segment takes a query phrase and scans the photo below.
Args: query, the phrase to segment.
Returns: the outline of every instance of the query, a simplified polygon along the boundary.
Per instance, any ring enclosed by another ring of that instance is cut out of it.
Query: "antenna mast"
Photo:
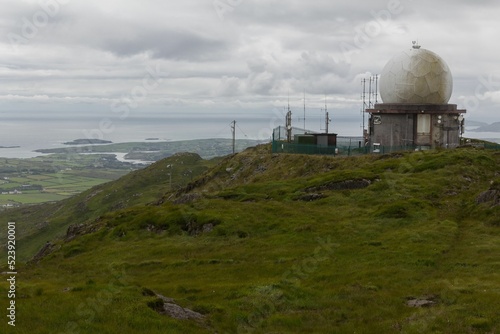
[[[364,138],[365,126],[365,119],[366,101],[366,80],[364,77],[361,81],[362,87],[362,96],[361,94],[362,102],[362,124],[363,136]]]
[[[286,124],[287,138],[287,142],[289,142],[289,144],[292,140],[292,113],[290,107],[289,100],[288,102],[288,111],[286,115]]]
[[[235,134],[236,122],[234,119],[231,123],[232,137],[232,153],[235,154]]]
[[[327,102],[326,93],[325,95],[325,109],[324,107],[325,115],[325,128],[320,130],[325,130],[325,133],[328,134],[329,132],[329,125],[331,121],[331,119],[329,117],[329,113],[327,107]],[[321,110],[323,110],[322,108]]]
[[[327,135],[329,132],[329,124],[331,120],[330,121],[329,114],[327,108],[327,102],[326,93],[325,96],[325,130]]]
[[[368,107],[371,108],[372,108],[372,100],[371,102],[372,96],[372,86],[373,78],[371,75],[369,79],[368,97]]]
[[[304,123],[303,128],[305,132],[306,128],[306,109],[305,94],[305,89],[304,92],[304,102],[303,100],[304,104],[304,120],[303,118]]]

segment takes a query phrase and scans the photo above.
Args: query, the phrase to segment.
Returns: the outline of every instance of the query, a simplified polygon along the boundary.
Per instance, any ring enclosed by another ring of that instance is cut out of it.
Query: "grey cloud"
[[[116,97],[128,92],[141,81],[147,66],[158,63],[169,75],[150,101],[182,101],[183,108],[200,111],[199,97],[225,105],[239,101],[264,107],[289,93],[301,97],[303,90],[319,99],[326,94],[357,110],[360,77],[379,72],[393,55],[411,46],[411,40],[418,38],[423,46],[440,54],[448,63],[456,80],[454,99],[472,97],[479,77],[497,66],[496,16],[499,6],[494,0],[475,2],[463,0],[448,2],[399,0],[400,12],[384,16],[394,0],[359,1],[301,0],[243,0],[220,20],[210,1],[185,0],[181,2],[149,0],[139,2],[111,0],[70,1],[37,35],[14,54],[9,47],[7,33],[19,31],[24,17],[29,18],[40,8],[37,2],[0,0],[2,11],[0,15],[0,75],[8,80],[0,81],[0,89],[7,95],[24,97],[5,100],[28,104],[31,96],[46,95],[43,99],[31,99],[35,109],[37,101],[50,101],[53,97],[61,104],[68,95],[70,101],[82,100],[89,104],[96,100]],[[497,93],[489,92],[491,97],[481,102],[481,110],[493,110],[498,102]],[[341,49],[349,44],[353,50]]]
[[[101,41],[100,46],[103,50],[111,52],[120,57],[133,55],[147,52],[151,52],[155,58],[160,58],[180,60],[202,61],[227,58],[229,50],[229,45],[224,41],[203,36],[192,32],[182,31],[165,30],[151,33],[141,33],[132,35],[116,36]]]

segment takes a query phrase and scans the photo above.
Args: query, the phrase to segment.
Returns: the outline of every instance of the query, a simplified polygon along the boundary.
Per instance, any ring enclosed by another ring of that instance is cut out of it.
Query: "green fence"
[[[484,148],[487,149],[500,150],[500,144],[490,143],[484,143]]]
[[[315,145],[301,144],[289,143],[281,141],[273,141],[272,144],[272,152],[275,153],[302,154],[328,155],[332,155],[334,156],[338,155],[345,156],[362,155],[366,154],[371,153],[369,147],[347,146],[321,146]],[[391,149],[383,147],[380,147],[381,153],[386,153],[391,152],[397,150],[401,150],[401,148],[392,147]]]
[[[290,143],[279,141],[272,141],[272,153],[279,153],[302,154],[309,154],[332,155],[336,155],[336,147],[323,147],[315,145],[301,144]]]
[[[313,145],[290,143],[282,141],[274,141],[272,144],[272,153],[304,154],[329,155],[338,156],[336,155],[345,156],[350,156],[370,154],[370,153],[377,154],[381,154],[404,151],[412,151],[417,148],[413,146],[378,146],[376,150],[372,150],[367,146],[362,147],[356,146],[332,146],[326,147]]]
[[[414,146],[409,145],[405,146],[378,146],[374,149],[367,146],[361,147],[353,145],[354,146],[327,146],[329,147],[315,145],[291,143],[283,141],[272,141],[272,152],[275,153],[301,154],[343,156],[351,156],[369,154],[382,154],[405,151],[414,151],[422,148]],[[483,147],[486,149],[500,150],[500,144],[488,143],[483,143],[479,145],[475,145],[475,147]]]

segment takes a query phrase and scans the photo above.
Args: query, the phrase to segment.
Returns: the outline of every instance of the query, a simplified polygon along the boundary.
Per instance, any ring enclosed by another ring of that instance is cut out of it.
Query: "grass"
[[[215,333],[496,333],[500,327],[500,232],[497,218],[500,208],[491,203],[476,204],[478,194],[498,185],[499,153],[474,148],[349,158],[279,155],[268,154],[265,147],[258,147],[221,161],[198,178],[187,194],[197,194],[194,200],[177,205],[168,200],[187,196],[185,191],[172,195],[162,171],[169,162],[160,162],[143,171],[136,172],[116,182],[90,190],[59,208],[51,222],[78,215],[78,203],[85,203],[84,222],[95,227],[95,231],[67,242],[55,241],[57,250],[35,265],[23,266],[18,277],[20,292],[17,333],[57,333],[61,332],[102,333]],[[143,294],[146,289],[173,298],[180,305],[200,312],[207,317],[203,322],[176,320],[159,314],[147,306],[156,303],[155,297]],[[370,179],[370,186],[357,189],[328,189],[321,186],[353,179]],[[405,305],[410,298],[432,298],[437,304],[427,308],[413,308]],[[324,195],[315,201],[298,200],[311,189]],[[212,232],[196,233],[192,230],[208,224],[214,225]],[[136,192],[145,193],[143,198],[129,197]],[[0,295],[6,296],[5,285],[1,285]],[[117,208],[118,198],[127,205]],[[3,322],[2,332],[9,333]]]
[[[47,241],[64,236],[69,226],[84,223],[112,211],[141,204],[159,201],[166,191],[170,191],[170,179],[167,166],[174,164],[179,167],[174,169],[172,173],[172,191],[188,183],[194,177],[204,172],[211,166],[217,163],[218,159],[202,160],[197,154],[178,154],[143,170],[133,172],[114,182],[101,184],[78,195],[55,203],[45,203],[38,206],[23,207],[0,213],[4,221],[16,221],[18,228],[18,242],[20,246],[17,253],[18,258],[24,261],[29,260]],[[23,195],[10,195],[16,200],[23,196],[32,196],[31,201],[34,201],[33,195]],[[43,198],[49,198],[58,194],[45,193]],[[65,176],[64,179],[71,183],[71,176]],[[75,177],[77,183],[80,177]]]

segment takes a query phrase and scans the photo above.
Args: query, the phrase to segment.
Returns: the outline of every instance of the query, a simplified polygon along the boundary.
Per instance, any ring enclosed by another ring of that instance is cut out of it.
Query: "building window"
[[[417,123],[417,133],[420,135],[430,135],[431,129],[431,115],[429,114],[418,114]]]

